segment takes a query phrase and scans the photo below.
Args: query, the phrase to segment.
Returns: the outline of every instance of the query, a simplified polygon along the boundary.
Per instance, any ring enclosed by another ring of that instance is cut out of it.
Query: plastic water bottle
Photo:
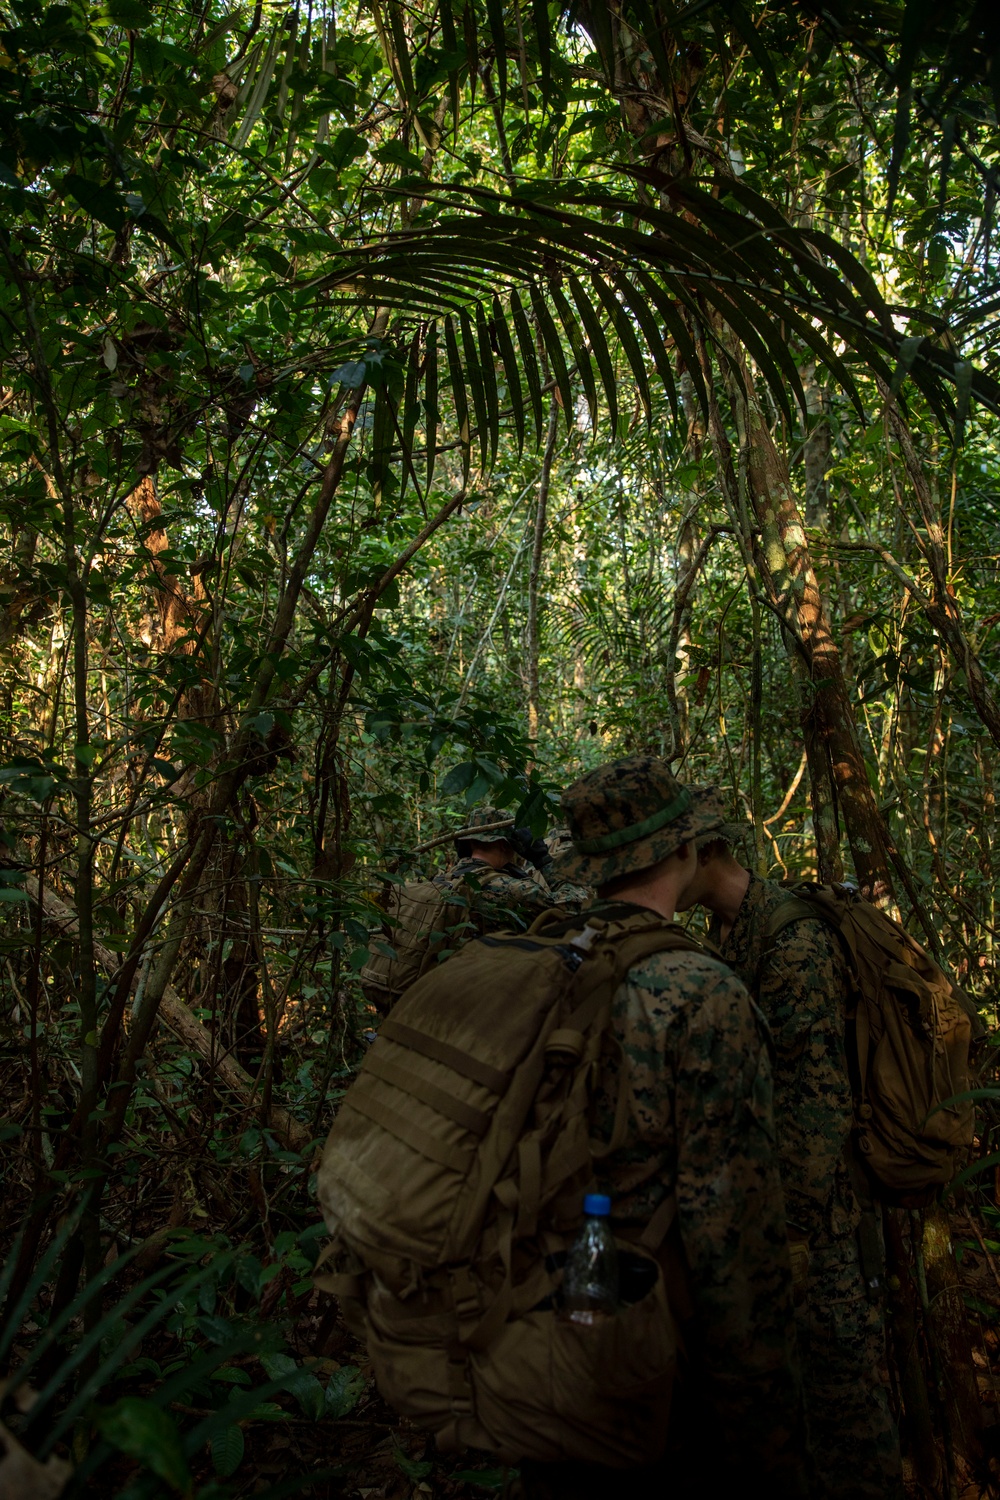
[[[619,1290],[617,1251],[609,1221],[612,1200],[604,1194],[587,1194],[584,1200],[585,1219],[580,1232],[567,1253],[562,1286],[561,1315],[565,1320],[590,1326],[617,1310]]]

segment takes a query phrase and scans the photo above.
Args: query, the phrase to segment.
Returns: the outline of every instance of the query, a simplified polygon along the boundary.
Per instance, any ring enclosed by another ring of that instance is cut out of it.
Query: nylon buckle
[[[476,1319],[481,1311],[481,1302],[478,1287],[471,1275],[468,1267],[462,1266],[450,1272],[453,1307],[460,1323]]]

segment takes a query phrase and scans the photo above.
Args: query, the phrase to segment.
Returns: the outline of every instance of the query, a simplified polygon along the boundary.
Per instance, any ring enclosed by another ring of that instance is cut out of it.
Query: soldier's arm
[[[686,978],[695,995],[678,1015],[683,1034],[676,1052],[675,1110],[678,1150],[677,1198],[679,1227],[690,1276],[694,1312],[691,1354],[714,1407],[713,1424],[729,1463],[769,1476],[775,1493],[804,1494],[804,1442],[800,1380],[795,1357],[791,1289],[782,1195],[774,1147],[770,1068],[765,1041],[743,984],[710,960],[700,960]]]
[[[578,909],[577,905],[556,899],[547,884],[528,877],[519,877],[499,871],[478,878],[479,889],[473,897],[474,908],[496,923],[513,926],[528,926],[539,914],[562,904],[570,914]]]
[[[564,907],[569,914],[577,913],[593,899],[593,893],[587,888],[566,880],[559,880],[547,875],[547,899],[550,907]]]
[[[779,933],[773,952],[761,972],[760,1003],[769,1022],[776,1047],[775,1096],[781,1106],[776,1112],[781,1166],[789,1217],[809,1232],[825,1223],[826,1207],[834,1191],[852,1118],[852,1098],[844,1042],[845,1009],[850,986],[848,969],[836,936],[819,920],[796,921]]]

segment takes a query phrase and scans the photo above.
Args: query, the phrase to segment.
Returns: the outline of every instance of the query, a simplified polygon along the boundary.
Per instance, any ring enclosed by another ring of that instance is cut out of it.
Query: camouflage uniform
[[[867,1298],[859,1257],[858,1232],[862,1217],[844,1158],[853,1118],[852,1094],[844,1045],[845,1008],[851,980],[837,939],[820,919],[802,919],[781,928],[762,967],[768,915],[788,896],[778,884],[752,877],[729,936],[723,939],[716,919],[708,935],[751,991],[760,975],[757,999],[770,1025],[775,1045],[774,1092],[779,1158],[791,1234],[805,1236],[809,1249],[808,1285],[796,1315],[811,1447],[828,1496],[885,1497],[901,1492],[898,1438],[888,1404],[884,1326],[880,1309]]]
[[[481,806],[471,816],[464,835],[455,840],[460,859],[447,870],[434,877],[434,883],[444,889],[456,889],[463,884],[471,893],[471,908],[479,919],[475,925],[485,932],[505,928],[525,929],[543,911],[563,907],[568,915],[577,912],[589,894],[567,881],[556,880],[551,884],[540,870],[513,859],[498,870],[486,860],[472,854],[468,847],[473,842],[483,844],[512,843],[510,822],[494,807]]]
[[[525,929],[542,912],[555,908],[565,908],[567,914],[574,914],[580,907],[579,891],[567,882],[556,882],[552,887],[540,872],[522,867],[510,862],[498,870],[482,859],[469,855],[433,878],[436,885],[457,890],[463,883],[470,894],[471,909],[479,919],[476,926],[484,931],[493,931],[505,928]]]
[[[553,872],[556,867],[556,861],[564,854],[571,851],[572,843],[569,831],[566,827],[558,827],[545,836],[544,842],[550,854],[552,863],[545,866],[545,871],[551,881],[555,878]],[[589,904],[594,898],[595,892],[592,886],[563,880],[558,886],[563,900],[568,901],[576,900],[581,908]]]
[[[790,1276],[782,1199],[773,1142],[772,1089],[765,1027],[741,982],[707,952],[656,953],[632,968],[613,1001],[614,1046],[609,1046],[598,1089],[598,1133],[609,1134],[621,1072],[629,1112],[626,1144],[604,1163],[600,1186],[611,1195],[616,1226],[642,1226],[667,1195],[677,1195],[677,1220],[666,1250],[686,1268],[686,1308],[672,1295],[690,1363],[676,1397],[671,1451],[660,1475],[642,1475],[629,1491],[687,1493],[683,1473],[693,1493],[716,1494],[724,1470],[743,1485],[766,1475],[772,1495],[805,1495],[800,1381],[795,1360]],[[558,861],[566,876],[598,885],[657,863],[702,832],[719,826],[722,817],[693,806],[661,760],[636,755],[590,774],[562,798],[573,837],[573,852]],[[612,917],[638,909],[629,904],[598,900],[587,915]],[[562,1487],[545,1479],[531,1486],[539,1496],[572,1493],[572,1476]]]

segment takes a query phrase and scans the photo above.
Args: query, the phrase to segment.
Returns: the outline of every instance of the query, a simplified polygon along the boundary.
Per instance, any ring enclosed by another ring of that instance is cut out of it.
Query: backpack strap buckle
[[[458,1324],[458,1336],[461,1343],[465,1342],[465,1336],[478,1323],[482,1309],[479,1288],[471,1272],[471,1267],[467,1264],[450,1267],[448,1273],[451,1289],[452,1303]]]
[[[584,952],[588,952],[593,947],[595,940],[603,934],[607,927],[607,922],[600,918],[587,916],[585,928],[570,940],[570,945]]]

